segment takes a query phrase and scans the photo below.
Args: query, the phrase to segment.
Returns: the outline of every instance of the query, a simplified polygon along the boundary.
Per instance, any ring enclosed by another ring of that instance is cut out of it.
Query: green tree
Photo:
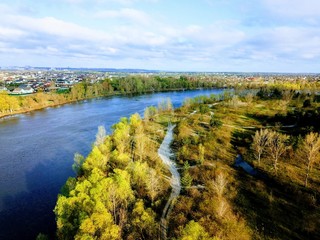
[[[218,128],[222,126],[222,122],[213,115],[212,114],[210,121],[210,123],[209,123],[211,127],[215,127]]]
[[[181,183],[184,188],[187,188],[191,186],[193,180],[191,176],[187,171],[186,173],[184,173],[181,179]]]
[[[209,112],[210,110],[208,106],[209,105],[204,104],[200,104],[199,111],[201,114],[205,114]]]
[[[37,240],[49,240],[49,237],[47,235],[40,233],[39,233],[36,239]]]

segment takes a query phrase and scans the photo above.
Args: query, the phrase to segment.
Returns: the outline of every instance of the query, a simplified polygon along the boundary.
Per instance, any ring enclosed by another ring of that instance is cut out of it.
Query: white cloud
[[[0,39],[6,39],[11,40],[17,38],[19,38],[26,35],[26,33],[25,32],[18,29],[11,29],[13,28],[4,27],[0,26]]]
[[[305,59],[312,60],[317,63],[320,59],[320,47],[319,43],[320,39],[320,30],[316,28],[296,27],[280,26],[278,27],[261,29],[259,32],[247,37],[237,45],[233,46],[229,51],[230,57],[239,59],[258,60],[262,62],[272,61],[276,64],[282,62],[292,62],[292,64],[296,63]]]
[[[124,6],[132,5],[136,3],[142,2],[149,3],[156,3],[161,0],[59,0],[65,2],[72,4],[90,3],[91,4],[111,4],[126,5]]]
[[[304,0],[306,1],[298,0],[263,0],[264,3],[267,8],[274,13],[280,15],[278,16],[295,17],[320,17],[319,13],[320,11],[320,1],[318,0]]]
[[[149,23],[151,19],[145,12],[134,9],[126,8],[122,8],[124,9],[116,10],[110,10],[100,11],[95,14],[95,17],[100,18],[118,18],[128,20],[134,23],[143,24],[147,24]]]
[[[110,40],[109,35],[102,31],[94,30],[72,23],[60,20],[52,17],[36,18],[25,16],[11,15],[6,17],[6,23],[12,26],[11,27],[12,31],[16,31],[23,32],[30,36],[40,34],[50,35],[53,37],[69,38],[70,40],[74,39],[87,40],[96,40],[94,41]]]
[[[192,18],[184,22],[176,23],[164,12],[154,12],[140,9],[130,5],[140,2],[145,2],[149,0],[94,0],[94,3],[106,4],[111,2],[120,4],[117,9],[115,5],[99,8],[95,7],[85,10],[81,4],[89,4],[89,0],[59,0],[81,5],[81,12],[86,19],[69,18],[63,14],[36,14],[30,16],[7,5],[0,4],[0,49],[1,55],[0,66],[10,59],[33,64],[31,58],[38,59],[41,63],[55,63],[66,65],[76,64],[101,66],[105,63],[111,64],[116,63],[123,67],[140,66],[156,69],[159,65],[164,69],[177,68],[185,65],[184,69],[196,67],[200,69],[214,65],[219,66],[228,65],[229,71],[234,66],[258,66],[263,67],[271,63],[286,62],[320,62],[320,29],[312,25],[319,22],[314,10],[307,7],[301,8],[306,10],[303,14],[288,8],[288,4],[299,9],[301,1],[273,0],[262,0],[268,10],[268,14],[260,16],[269,18],[271,24],[260,24],[258,29],[255,24],[243,26],[240,19],[214,20],[207,24]],[[295,25],[290,21],[284,21],[290,18],[299,19],[298,15],[310,21],[309,25]],[[280,23],[271,20],[278,19],[281,15],[285,20]],[[310,2],[316,8],[315,1]],[[78,10],[78,6],[73,9]]]

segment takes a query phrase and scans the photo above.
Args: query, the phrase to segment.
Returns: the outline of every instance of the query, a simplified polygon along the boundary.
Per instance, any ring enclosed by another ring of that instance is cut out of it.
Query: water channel
[[[61,187],[69,176],[73,176],[72,166],[74,153],[78,152],[86,156],[91,149],[91,145],[94,141],[98,126],[103,124],[110,133],[110,127],[122,117],[138,112],[142,115],[145,108],[152,105],[157,106],[160,101],[169,97],[175,107],[180,106],[185,98],[190,98],[200,95],[220,94],[223,90],[219,89],[211,90],[202,90],[156,93],[137,96],[119,96],[89,100],[41,110],[25,114],[16,115],[0,119],[0,239],[6,240],[15,239],[35,239],[38,233],[54,233],[55,227],[55,218],[53,212],[57,196]]]

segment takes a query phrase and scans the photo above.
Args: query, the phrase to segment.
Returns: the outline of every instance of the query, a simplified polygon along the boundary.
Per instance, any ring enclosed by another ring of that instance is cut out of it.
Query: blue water
[[[242,168],[244,171],[253,176],[256,176],[257,174],[257,170],[255,169],[245,161],[244,161],[242,156],[239,154],[238,154],[235,160],[235,162],[234,166],[237,167]]]
[[[89,100],[77,103],[69,104],[54,108],[50,108],[30,113],[17,115],[6,118],[0,120],[0,240],[21,239],[35,239],[38,233],[54,233],[55,227],[55,218],[53,212],[58,192],[68,177],[74,175],[71,166],[73,162],[74,153],[78,152],[84,155],[88,154],[94,141],[98,126],[103,124],[109,132],[111,126],[124,116],[129,116],[137,111],[142,115],[146,107],[152,105],[157,106],[160,101],[169,97],[175,107],[180,106],[185,98],[190,98],[200,95],[220,94],[223,90],[218,89],[214,90],[203,90],[157,93],[130,97],[124,96]]]

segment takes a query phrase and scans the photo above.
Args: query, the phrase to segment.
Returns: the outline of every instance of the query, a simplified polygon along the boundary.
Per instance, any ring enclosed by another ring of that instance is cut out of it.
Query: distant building
[[[20,87],[16,88],[11,92],[10,93],[10,94],[15,95],[21,95],[30,94],[34,93],[34,89],[28,86],[29,87]]]

